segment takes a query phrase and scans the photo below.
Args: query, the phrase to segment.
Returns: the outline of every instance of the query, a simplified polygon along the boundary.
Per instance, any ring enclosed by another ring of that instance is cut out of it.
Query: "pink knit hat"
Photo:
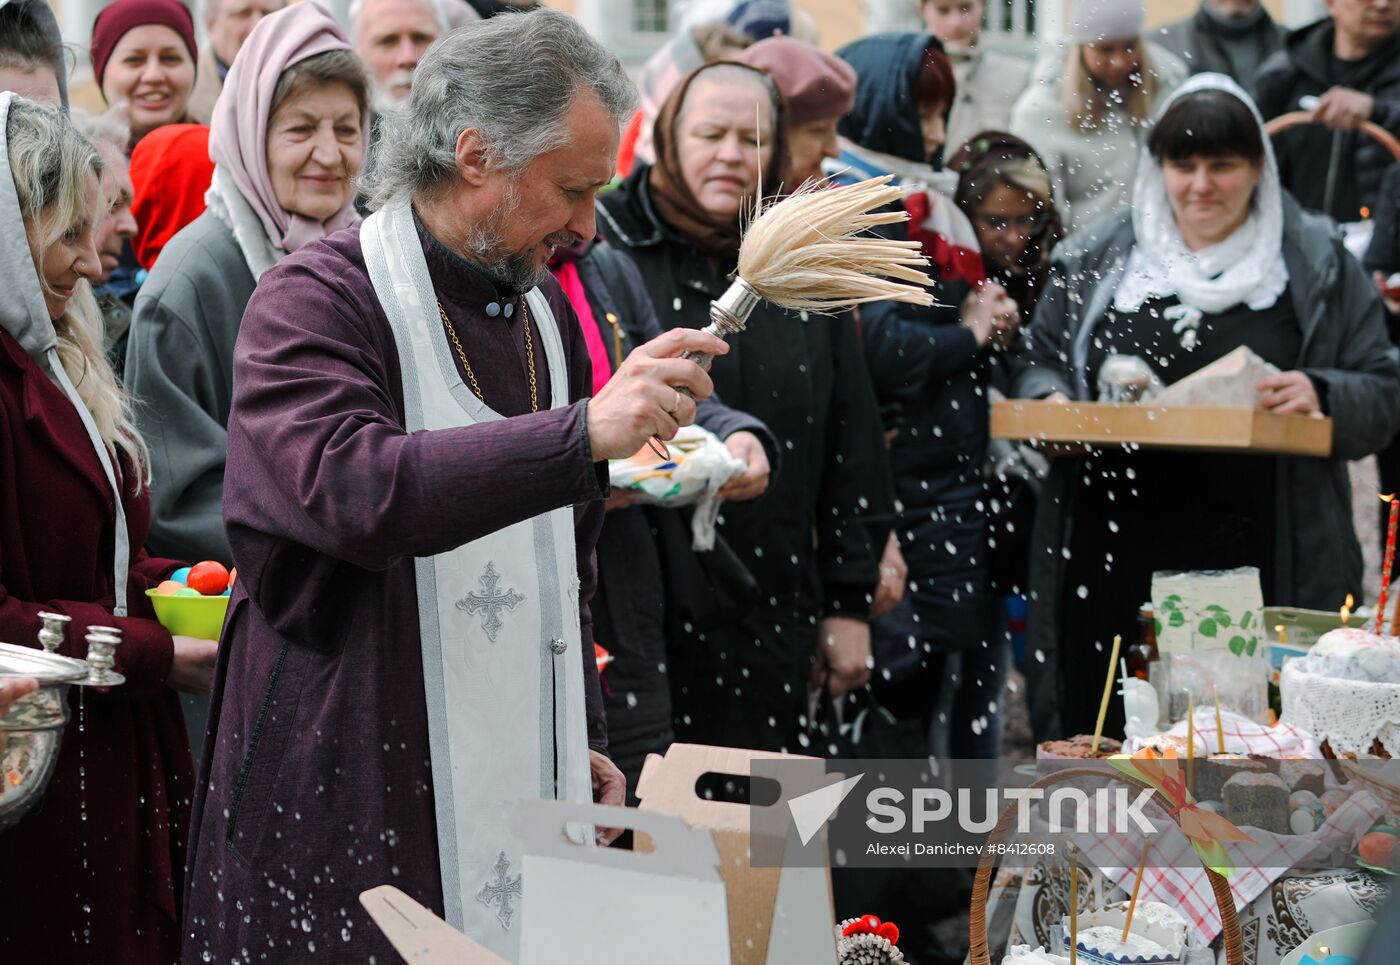
[[[803,41],[787,36],[778,35],[757,42],[733,59],[738,62],[768,73],[778,86],[790,125],[800,125],[823,119],[836,119],[850,112],[854,105],[857,77],[855,70],[843,60]]]
[[[177,0],[116,0],[97,15],[92,29],[91,56],[96,80],[100,89],[107,63],[114,48],[124,35],[136,27],[151,24],[167,26],[180,36],[193,61],[198,64],[198,53],[192,17],[187,8]]]

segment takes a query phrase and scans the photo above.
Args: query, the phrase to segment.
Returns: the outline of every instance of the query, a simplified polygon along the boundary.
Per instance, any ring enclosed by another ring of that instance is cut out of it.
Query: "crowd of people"
[[[1363,586],[1346,463],[1376,454],[1387,490],[1400,478],[1400,162],[1385,141],[1400,136],[1400,0],[1329,0],[1319,21],[1286,31],[1254,0],[1205,0],[1188,20],[1149,30],[1143,0],[1074,0],[1064,43],[1033,58],[986,36],[984,0],[921,0],[926,32],[872,34],[828,53],[803,13],[774,0],[702,5],[632,81],[616,58],[570,18],[526,0],[355,0],[341,16],[314,0],[111,1],[95,18],[86,57],[103,114],[77,108],[71,53],[45,0],[0,0],[0,330],[0,640],[35,642],[42,610],[74,617],[64,654],[78,654],[87,624],[120,628],[122,687],[88,695],[40,808],[0,839],[6,866],[27,870],[0,910],[4,947],[32,961],[392,960],[355,896],[392,882],[509,958],[519,934],[486,882],[514,873],[501,799],[538,796],[632,804],[644,758],[676,741],[828,756],[997,758],[1008,673],[1022,671],[1037,738],[1092,731],[1112,637],[1131,633],[1155,570],[1258,567],[1266,603],[1330,609]],[[1031,447],[989,438],[995,399],[1095,400],[1106,360],[1133,355],[1167,385],[1244,346],[1280,372],[1257,383],[1259,408],[1332,418],[1331,459]],[[697,331],[728,286],[756,198],[891,175],[908,220],[880,229],[926,255],[934,305],[879,302],[831,316],[760,305],[728,344]],[[746,467],[724,486],[714,549],[694,549],[690,510],[645,505],[609,486],[608,466],[694,422]],[[201,559],[238,568],[220,641],[171,634],[156,619],[145,591]],[[947,894],[893,897],[900,889],[837,875],[837,904],[882,890],[890,918],[926,922]],[[910,928],[905,952],[919,962],[962,956]],[[686,353],[717,356],[708,375]]]

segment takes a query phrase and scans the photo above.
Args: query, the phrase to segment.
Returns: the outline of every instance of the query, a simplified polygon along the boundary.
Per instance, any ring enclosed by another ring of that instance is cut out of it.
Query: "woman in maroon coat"
[[[73,713],[52,780],[42,801],[19,825],[0,836],[0,866],[6,880],[0,902],[0,944],[7,960],[33,962],[169,963],[178,959],[184,844],[194,777],[176,688],[206,692],[213,662],[214,642],[173,637],[156,622],[143,591],[181,564],[147,557],[142,548],[149,524],[143,447],[129,425],[122,393],[87,325],[93,301],[87,282],[100,272],[92,231],[101,219],[101,163],[95,150],[58,113],[7,93],[0,95],[0,342],[0,641],[35,646],[41,609],[73,617],[62,654],[82,658],[87,625],[111,625],[123,630],[116,663],[127,682],[107,692],[91,690],[73,698]]]

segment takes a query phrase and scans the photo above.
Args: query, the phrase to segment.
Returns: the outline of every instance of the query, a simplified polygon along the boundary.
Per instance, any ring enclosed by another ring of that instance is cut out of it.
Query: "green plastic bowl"
[[[222,596],[185,596],[159,595],[155,589],[148,589],[146,593],[155,611],[158,621],[173,635],[181,635],[218,641],[224,622],[230,597]]]

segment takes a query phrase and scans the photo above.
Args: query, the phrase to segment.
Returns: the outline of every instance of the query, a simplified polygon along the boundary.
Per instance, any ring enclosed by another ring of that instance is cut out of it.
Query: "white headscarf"
[[[48,313],[27,237],[8,155],[8,118],[11,105],[20,98],[11,91],[0,94],[0,290],[10,294],[0,300],[0,324],[47,373],[76,409],[114,493],[115,517],[114,544],[114,615],[125,616],[127,612],[127,588],[130,550],[121,489],[112,451],[102,439],[95,422],[63,366],[57,350],[58,336]]]
[[[1176,296],[1189,316],[1177,327],[1194,329],[1202,314],[1215,314],[1242,303],[1257,311],[1272,307],[1286,289],[1289,277],[1282,248],[1283,220],[1281,185],[1275,155],[1258,109],[1247,93],[1227,75],[1205,72],[1189,79],[1160,105],[1156,120],[1179,98],[1204,90],[1220,90],[1237,98],[1248,107],[1260,129],[1264,150],[1263,168],[1247,220],[1223,242],[1194,252],[1186,247],[1174,218],[1160,165],[1145,145],[1142,151],[1135,183],[1133,214],[1135,242],[1113,305],[1120,312],[1136,312],[1147,299]],[[1183,345],[1195,339],[1183,337]]]

